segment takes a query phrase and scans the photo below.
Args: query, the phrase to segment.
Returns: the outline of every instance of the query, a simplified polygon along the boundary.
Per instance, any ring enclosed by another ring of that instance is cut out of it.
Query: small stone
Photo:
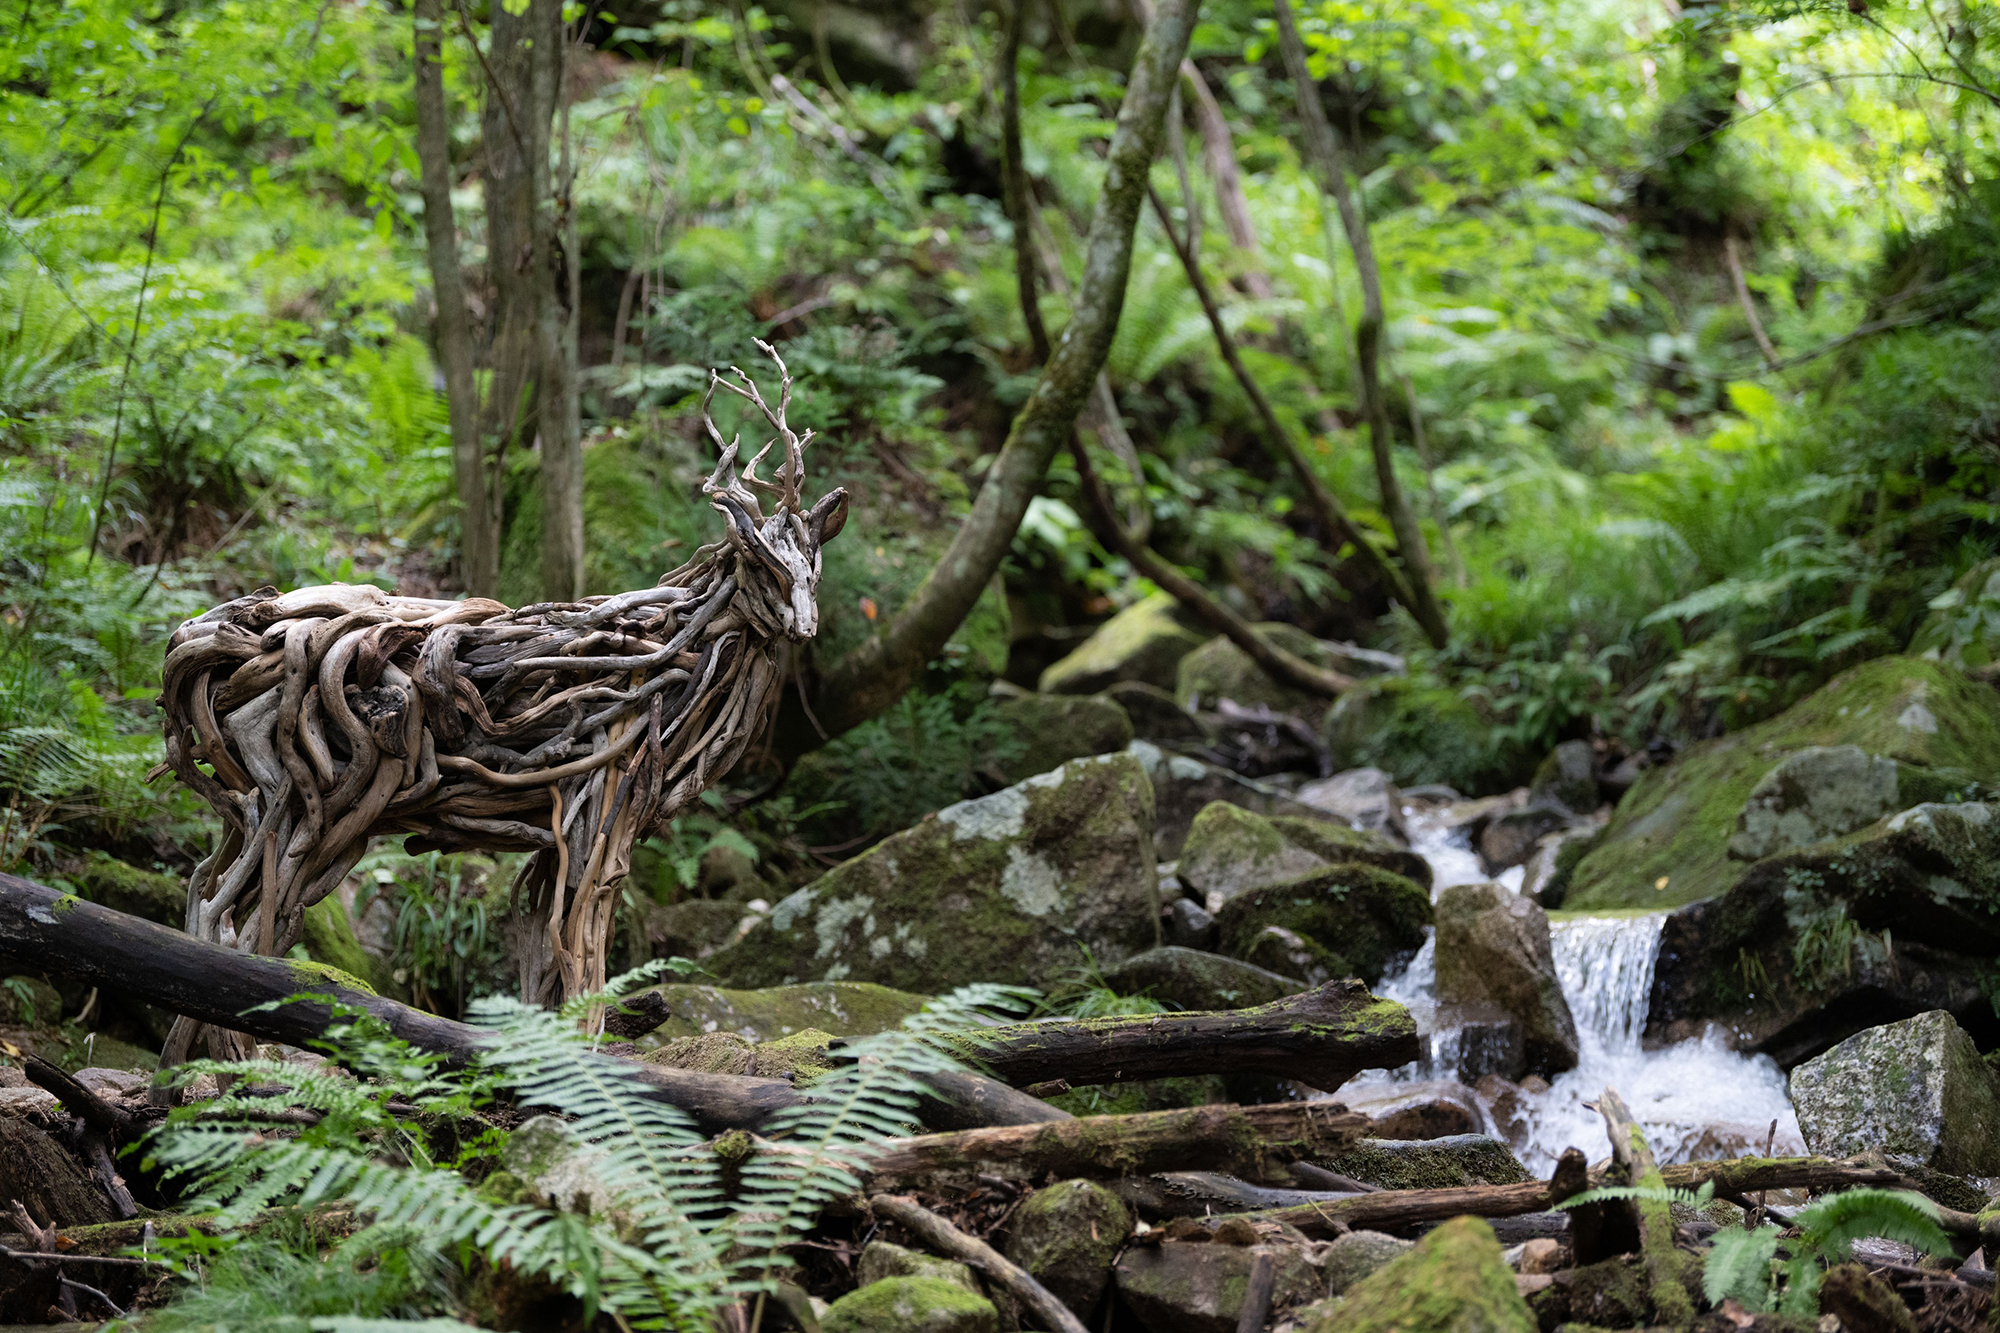
[[[1112,1265],[1134,1224],[1131,1213],[1117,1195],[1098,1183],[1069,1179],[1028,1194],[1013,1217],[1005,1254],[1028,1272],[1083,1320],[1090,1320],[1110,1280]]]
[[[1164,934],[1170,946],[1192,949],[1204,949],[1213,944],[1215,937],[1215,918],[1199,904],[1185,897],[1176,897],[1169,902],[1165,910]]]
[[[1353,1230],[1332,1240],[1322,1248],[1320,1264],[1330,1295],[1338,1295],[1413,1247],[1413,1242],[1371,1230]]]
[[[889,1278],[906,1277],[934,1278],[952,1283],[975,1295],[983,1296],[984,1292],[969,1265],[927,1254],[885,1241],[876,1240],[868,1243],[861,1252],[856,1271],[857,1285],[863,1287]]]
[[[1255,1245],[1263,1238],[1255,1226],[1241,1217],[1231,1216],[1225,1218],[1215,1226],[1212,1236],[1213,1241],[1219,1244],[1240,1246]]]
[[[1483,866],[1487,874],[1494,874],[1529,861],[1543,839],[1569,825],[1573,817],[1567,810],[1550,804],[1539,804],[1504,813],[1487,822],[1479,833],[1478,846]]]
[[[1543,1237],[1529,1240],[1522,1245],[1518,1271],[1525,1274],[1544,1274],[1556,1272],[1563,1264],[1566,1254],[1564,1246],[1558,1241],[1550,1238]]]
[[[1588,814],[1599,806],[1596,772],[1597,756],[1589,741],[1571,740],[1559,743],[1538,767],[1530,786],[1530,803],[1556,806],[1574,814]]]
[[[1504,1264],[1500,1246],[1487,1222],[1463,1216],[1441,1224],[1411,1248],[1350,1287],[1342,1299],[1301,1329],[1303,1333],[1395,1333],[1400,1330],[1427,1333],[1536,1333],[1538,1322],[1517,1289],[1516,1276]]]
[[[1350,1110],[1370,1117],[1369,1138],[1396,1140],[1427,1140],[1480,1132],[1483,1122],[1474,1090],[1454,1081],[1440,1081],[1389,1085],[1385,1095],[1370,1097],[1342,1095]]]
[[[1365,767],[1351,770],[1303,784],[1294,795],[1299,802],[1343,819],[1357,829],[1402,837],[1401,797],[1390,774],[1379,768]]]
[[[998,1313],[990,1301],[951,1282],[933,1277],[891,1277],[869,1284],[833,1302],[820,1321],[821,1333],[998,1333]]]
[[[1790,1092],[1807,1145],[1814,1153],[1838,1158],[1870,1150],[1916,1158],[1923,1165],[1958,1175],[2000,1174],[2000,1082],[1984,1063],[1973,1041],[1947,1011],[1935,1010],[1859,1033],[1791,1071]]]

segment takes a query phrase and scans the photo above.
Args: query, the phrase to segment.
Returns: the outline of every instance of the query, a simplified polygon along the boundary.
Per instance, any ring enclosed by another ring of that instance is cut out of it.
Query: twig
[[[1780,358],[1757,312],[1739,255],[1735,235],[1729,234],[1724,237],[1723,252],[1735,295],[1752,334],[1768,367],[1776,371],[1780,366]]]
[[[1085,1325],[1058,1299],[1025,1270],[1012,1263],[983,1242],[959,1230],[949,1222],[907,1197],[876,1193],[868,1202],[875,1215],[890,1219],[949,1256],[971,1264],[1038,1316],[1054,1333],[1089,1333]]]
[[[1261,1333],[1270,1309],[1275,1281],[1275,1261],[1269,1250],[1261,1250],[1254,1256],[1238,1319],[1236,1333]]]
[[[93,1286],[75,1280],[59,1272],[56,1278],[60,1284],[94,1297],[116,1316],[122,1318],[125,1314],[125,1310],[103,1291]]]

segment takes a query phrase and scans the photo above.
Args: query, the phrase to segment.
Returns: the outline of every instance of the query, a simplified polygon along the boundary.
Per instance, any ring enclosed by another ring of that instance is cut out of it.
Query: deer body
[[[521,960],[522,998],[547,1003],[602,988],[617,895],[635,841],[688,805],[729,769],[769,722],[783,678],[780,648],[815,636],[821,547],[845,522],[846,492],[836,489],[808,509],[799,500],[805,442],[783,424],[791,380],[773,410],[739,370],[743,387],[711,377],[764,412],[787,451],[773,483],[756,479],[761,453],[736,474],[737,445],[720,441],[722,459],[701,489],[725,520],[725,536],[648,590],[512,609],[492,600],[438,601],[389,595],[372,586],[330,585],[240,597],[182,625],[170,640],[163,680],[167,765],[222,816],[224,836],[189,881],[186,930],[260,954],[283,954],[301,938],[304,911],[336,888],[377,837],[406,835],[408,849],[533,851],[514,887],[533,913],[532,941]],[[165,1056],[183,1059],[196,1028],[181,1019]],[[768,517],[750,487],[776,495]]]

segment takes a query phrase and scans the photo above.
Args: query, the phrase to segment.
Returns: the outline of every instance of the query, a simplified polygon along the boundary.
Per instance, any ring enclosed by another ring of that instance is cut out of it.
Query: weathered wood
[[[1236,1333],[1261,1333],[1270,1309],[1275,1281],[1275,1260],[1270,1250],[1260,1250],[1254,1257],[1238,1319]]]
[[[333,1015],[319,999],[277,1004],[304,991],[379,1017],[393,1034],[422,1049],[443,1053],[457,1062],[469,1060],[494,1039],[492,1033],[337,984],[309,966],[232,950],[90,903],[20,877],[0,873],[0,963],[6,970],[31,969],[113,988],[198,1020],[243,1030],[265,1040],[304,1045],[322,1035]],[[644,1080],[659,1098],[684,1109],[709,1131],[756,1127],[777,1110],[800,1103],[803,1096],[784,1080],[702,1073],[631,1061],[616,1062]],[[978,1075],[962,1074],[932,1081],[943,1123],[1016,1116],[1065,1117],[1065,1113]]]
[[[1084,1324],[1058,1299],[1027,1272],[978,1239],[967,1234],[909,1198],[883,1193],[870,1197],[869,1208],[878,1217],[890,1219],[947,1256],[972,1265],[1015,1298],[1053,1333],[1089,1333]]]
[[[1572,1250],[1576,1264],[1583,1265],[1598,1262],[1615,1254],[1624,1253],[1636,1245],[1636,1235],[1627,1218],[1609,1216],[1604,1204],[1592,1203],[1569,1209]],[[1588,1164],[1583,1151],[1573,1146],[1563,1150],[1549,1181],[1550,1202],[1558,1205],[1590,1189]],[[1622,1234],[1615,1223],[1624,1223]]]
[[[1668,1202],[1662,1198],[1634,1198],[1612,1206],[1629,1214],[1636,1225],[1645,1281],[1657,1323],[1683,1328],[1693,1321],[1695,1310],[1683,1278],[1684,1261],[1674,1242],[1674,1226]],[[1612,1149],[1614,1173],[1622,1171],[1626,1182],[1641,1188],[1664,1188],[1664,1179],[1645,1135],[1615,1089],[1606,1088],[1598,1099],[1598,1110],[1606,1125]]]
[[[957,1039],[958,1050],[998,1078],[1017,1087],[1059,1078],[1075,1086],[1207,1073],[1259,1073],[1285,1077],[1330,1092],[1364,1069],[1397,1067],[1421,1054],[1414,1021],[1402,1005],[1373,996],[1359,981],[1335,981],[1271,1003],[1245,1009],[1011,1024],[980,1030]]]
[[[1110,1184],[1113,1191],[1139,1214],[1151,1220],[1243,1213],[1344,1200],[1358,1193],[1372,1192],[1372,1188],[1327,1190],[1251,1184],[1228,1175],[1211,1172],[1189,1171],[1126,1177]],[[1293,1163],[1290,1168],[1295,1172],[1302,1163]]]
[[[1111,1178],[1179,1168],[1220,1171],[1248,1179],[1283,1178],[1283,1165],[1296,1159],[1335,1154],[1365,1134],[1367,1119],[1333,1102],[1297,1102],[1256,1106],[1213,1105],[1173,1111],[1081,1118],[1039,1125],[995,1127],[890,1140],[871,1156],[868,1176],[873,1190],[889,1191],[984,1176],[1025,1181],[1076,1177]]]

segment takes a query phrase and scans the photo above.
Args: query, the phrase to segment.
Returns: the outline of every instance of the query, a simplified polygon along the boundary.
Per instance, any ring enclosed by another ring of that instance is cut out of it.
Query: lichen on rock
[[[1964,1176],[2000,1173],[2000,1083],[1984,1062],[1972,1039],[1947,1012],[1933,1011],[1858,1033],[1791,1071],[1790,1091],[1807,1144],[1815,1153],[1839,1158],[1870,1150],[1914,1158],[1927,1167]]]
[[[1422,858],[1384,836],[1329,821],[1285,816],[1266,817],[1232,802],[1216,801],[1201,810],[1193,821],[1178,859],[1178,874],[1183,884],[1203,897],[1209,912],[1219,911],[1227,900],[1248,891],[1289,880],[1339,863],[1358,862],[1388,869],[1427,888],[1432,872]]]

